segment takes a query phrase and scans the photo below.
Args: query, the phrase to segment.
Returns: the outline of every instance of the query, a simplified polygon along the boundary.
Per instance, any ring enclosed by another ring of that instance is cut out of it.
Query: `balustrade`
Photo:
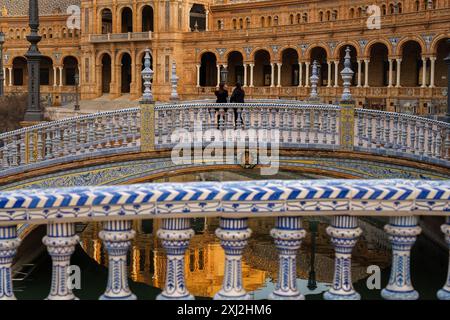
[[[71,256],[79,239],[75,232],[75,222],[103,221],[103,229],[99,234],[108,252],[109,262],[109,274],[105,292],[99,299],[136,299],[128,287],[126,267],[127,253],[135,233],[132,229],[132,219],[161,219],[161,226],[157,233],[167,256],[166,279],[165,286],[158,299],[193,299],[186,286],[184,258],[194,232],[189,225],[192,217],[220,217],[220,225],[216,233],[225,252],[224,277],[222,287],[215,295],[215,299],[250,299],[251,295],[245,291],[242,279],[242,253],[252,232],[248,227],[248,219],[263,216],[277,217],[275,226],[270,233],[278,250],[279,260],[278,280],[273,291],[267,298],[296,300],[305,299],[296,286],[297,270],[296,256],[306,232],[302,227],[301,216],[331,216],[331,224],[326,230],[335,249],[334,278],[330,290],[323,295],[325,299],[345,300],[362,298],[352,287],[351,266],[352,250],[363,230],[358,227],[358,216],[392,216],[385,229],[392,246],[392,270],[388,284],[381,294],[385,299],[418,299],[418,292],[413,289],[410,268],[410,250],[420,232],[418,222],[420,215],[437,215],[446,216],[446,223],[441,227],[450,249],[450,219],[447,208],[450,196],[450,181],[382,180],[317,180],[312,181],[269,181],[173,184],[168,183],[125,186],[27,190],[0,193],[0,299],[14,299],[11,271],[11,265],[20,242],[18,238],[16,226],[20,224],[47,224],[47,235],[43,240],[53,261],[51,289],[48,298],[61,300],[76,299],[68,283],[68,271]],[[436,293],[439,299],[450,300],[450,263],[449,259],[449,274],[443,288]]]
[[[316,104],[283,100],[262,100],[243,104],[217,104],[206,101],[195,101],[187,103],[152,104],[144,114],[141,108],[126,109],[76,117],[42,124],[6,133],[0,134],[0,177],[53,165],[98,157],[144,151],[167,150],[182,142],[186,147],[206,146],[205,134],[208,129],[209,134],[213,133],[217,146],[240,142],[247,144],[251,141],[266,144],[276,144],[281,148],[293,149],[350,150],[412,159],[448,167],[450,162],[450,124],[411,115],[373,110],[357,109],[350,116],[341,112],[341,107],[336,105]],[[344,145],[341,138],[345,138]]]

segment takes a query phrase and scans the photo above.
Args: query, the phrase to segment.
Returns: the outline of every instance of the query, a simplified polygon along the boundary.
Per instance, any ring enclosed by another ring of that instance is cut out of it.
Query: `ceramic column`
[[[16,300],[13,290],[12,277],[12,272],[11,268],[13,260],[17,252],[17,248],[19,247],[20,241],[17,236],[17,228],[14,224],[13,226],[4,226],[0,227],[0,279],[1,283],[0,290],[0,300]]]
[[[157,300],[192,300],[195,298],[191,295],[186,287],[185,276],[185,253],[189,246],[189,242],[194,233],[190,226],[190,219],[186,218],[175,218],[171,219],[162,219],[162,226],[157,232],[157,236],[161,241],[167,255],[166,278],[165,287],[162,293],[158,295]]]
[[[270,294],[269,299],[274,300],[304,300],[304,296],[299,291],[296,284],[297,274],[296,266],[297,262],[296,257],[302,241],[306,234],[305,230],[302,228],[301,217],[278,217],[277,219],[275,228],[271,230],[271,235],[274,239],[275,244],[277,248],[279,256],[278,280],[274,292]]]
[[[221,241],[221,245],[225,252],[225,269],[223,282],[221,290],[214,296],[214,300],[249,300],[250,296],[246,292],[243,287],[242,274],[242,254],[247,242],[251,235],[251,231],[248,227],[248,218],[220,218],[220,227],[216,231],[216,235]]]
[[[46,300],[77,300],[68,282],[68,269],[70,265],[70,258],[74,251],[79,239],[75,232],[75,223],[49,223],[47,226],[47,236],[43,237],[43,242],[47,247],[47,249],[52,259],[52,277],[50,293]]]
[[[132,221],[117,220],[115,221],[107,221],[103,223],[103,229],[99,234],[100,240],[101,238],[108,253],[109,262],[107,287],[104,294],[100,298],[100,300],[136,300],[136,296],[131,292],[128,285],[127,266],[127,254],[131,245],[131,241],[135,236],[135,232],[132,228]]]
[[[351,256],[353,248],[362,232],[358,225],[357,217],[347,216],[336,216],[332,218],[332,225],[327,228],[327,234],[331,237],[331,241],[335,249],[335,264],[333,284],[329,291],[324,293],[324,299],[329,300],[360,300],[360,294],[355,291],[353,287],[351,273]]]
[[[447,277],[446,283],[442,289],[438,291],[437,295],[438,299],[443,300],[450,300],[450,217],[446,217],[446,223],[440,227],[445,236],[445,239],[449,248],[449,263]]]
[[[383,298],[391,300],[416,300],[419,296],[418,292],[414,290],[411,282],[410,271],[410,255],[411,249],[415,242],[417,237],[420,233],[421,229],[418,225],[418,216],[407,216],[405,217],[391,217],[389,223],[384,228],[388,235],[391,243],[393,252],[392,255],[392,264],[389,282],[386,288],[381,291],[381,294]]]

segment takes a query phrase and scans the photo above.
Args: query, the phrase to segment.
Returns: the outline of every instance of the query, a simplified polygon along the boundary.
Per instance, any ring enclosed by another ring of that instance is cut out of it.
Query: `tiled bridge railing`
[[[0,177],[55,164],[68,163],[93,157],[168,148],[173,146],[172,134],[178,129],[182,129],[183,139],[194,134],[199,128],[219,131],[226,143],[230,132],[235,133],[241,130],[277,131],[280,135],[277,139],[280,148],[300,148],[328,150],[352,150],[403,157],[450,167],[450,124],[419,117],[396,113],[357,109],[350,105],[331,105],[304,103],[296,101],[272,101],[268,100],[243,104],[218,104],[200,101],[188,103],[145,105],[134,108],[81,116],[45,123],[11,132],[0,134]]]
[[[384,227],[392,246],[393,257],[390,281],[381,294],[386,299],[417,299],[419,294],[414,290],[410,276],[410,250],[421,230],[417,223],[420,216],[434,215],[447,217],[442,229],[450,250],[450,181],[378,180],[313,180],[307,181],[265,181],[216,183],[148,184],[126,186],[28,190],[0,193],[0,299],[14,299],[11,275],[11,265],[20,243],[17,234],[17,224],[47,224],[47,234],[43,240],[53,261],[51,290],[48,299],[76,299],[67,282],[67,274],[71,256],[78,241],[75,229],[75,222],[103,221],[103,229],[99,235],[108,251],[109,263],[109,278],[102,299],[135,299],[127,283],[126,265],[127,253],[135,234],[131,227],[133,219],[162,219],[162,225],[157,234],[167,254],[167,269],[165,288],[158,299],[192,299],[185,282],[184,269],[184,257],[194,232],[190,226],[190,217],[220,217],[220,227],[215,231],[225,252],[225,264],[223,286],[215,296],[216,299],[250,299],[243,287],[241,265],[243,251],[252,232],[248,227],[248,219],[269,216],[277,217],[276,224],[270,233],[279,252],[279,271],[278,282],[269,299],[304,299],[296,284],[296,256],[306,232],[302,227],[302,216],[332,216],[332,223],[326,230],[335,249],[334,281],[331,288],[324,295],[324,299],[360,299],[360,295],[353,288],[351,278],[351,258],[352,250],[362,232],[358,225],[358,216],[390,216],[390,222]],[[445,285],[437,294],[439,299],[450,299],[450,269]]]

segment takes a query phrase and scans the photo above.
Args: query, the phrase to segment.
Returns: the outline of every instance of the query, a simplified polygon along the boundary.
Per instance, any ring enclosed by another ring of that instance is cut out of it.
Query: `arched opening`
[[[63,63],[63,78],[65,83],[64,84],[68,86],[74,86],[76,85],[75,76],[78,72],[78,61],[75,57],[71,56],[68,56],[64,58]]]
[[[357,72],[358,68],[357,59],[357,52],[355,47],[351,45],[345,45],[340,48],[339,53],[339,75],[338,73],[339,84],[342,85],[343,83],[342,76],[341,78],[340,72],[343,71],[346,52],[346,48],[349,47],[350,51],[351,63],[351,68],[354,73],[351,82],[351,86],[355,86],[357,83]]]
[[[446,42],[448,40],[446,39],[441,39],[438,43],[436,49],[435,73],[435,86],[440,87],[446,87],[447,85],[448,78],[447,70],[447,66],[444,60],[449,54],[450,49]]]
[[[311,50],[310,60],[311,62],[311,67],[315,59],[318,62],[319,66],[319,77],[318,86],[326,86],[328,81],[328,69],[327,58],[327,54],[325,49],[321,47],[316,47]],[[310,71],[310,75],[312,74]]]
[[[228,67],[228,85],[232,85],[233,86],[237,83],[243,84],[244,78],[244,76],[243,57],[241,53],[237,51],[233,51],[228,55],[228,59],[227,63]]]
[[[216,86],[217,84],[217,60],[216,55],[210,52],[207,52],[202,55],[201,59],[200,76],[200,86],[209,87]]]
[[[299,82],[299,59],[297,51],[291,48],[286,48],[282,53],[282,57],[281,80],[281,86],[298,86]]]
[[[112,33],[112,28],[113,24],[112,17],[112,12],[110,9],[106,8],[101,11],[101,33],[104,34]]]
[[[380,87],[388,85],[388,74],[389,70],[388,55],[388,49],[385,44],[381,43],[376,43],[371,46],[370,51],[369,76],[369,86]],[[394,83],[396,72],[393,71],[393,83]],[[395,63],[393,66],[393,70],[396,69]],[[364,73],[365,76],[365,70]],[[364,77],[361,78],[364,79]]]
[[[132,62],[131,57],[128,53],[124,53],[122,56],[121,61],[121,93],[130,93],[131,89],[130,85],[131,83],[132,75],[131,64]]]
[[[154,12],[152,7],[147,5],[143,7],[142,12],[142,30],[143,32],[154,31]]]
[[[109,93],[110,91],[111,77],[111,58],[109,54],[104,54],[102,58],[102,93]]]
[[[17,57],[13,59],[13,85],[16,86],[23,86],[28,81],[27,60],[23,57]]]
[[[203,4],[194,4],[190,11],[190,27],[192,31],[205,31],[206,29],[206,10]]]
[[[39,75],[40,81],[40,85],[48,86],[49,85],[53,84],[52,79],[53,81],[53,62],[51,58],[46,56],[42,56],[40,62],[40,77]]]
[[[408,41],[402,45],[402,51],[401,74],[400,81],[401,79],[401,86],[410,87],[414,87],[418,86],[421,80],[420,74],[422,69],[421,48],[419,44],[415,41]]]
[[[265,50],[260,50],[255,53],[254,59],[255,63],[254,78],[254,86],[271,86],[271,61],[269,52]]]
[[[121,14],[121,32],[124,33],[133,32],[133,15],[132,10],[128,7],[124,7]]]

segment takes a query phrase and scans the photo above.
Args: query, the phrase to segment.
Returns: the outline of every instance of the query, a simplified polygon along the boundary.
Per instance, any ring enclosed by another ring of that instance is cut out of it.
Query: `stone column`
[[[0,227],[0,280],[2,285],[0,287],[0,300],[16,300],[13,290],[12,276],[12,272],[11,268],[13,260],[17,252],[17,248],[20,246],[20,241],[17,236],[17,225],[11,226],[4,226]]]
[[[274,87],[275,85],[274,86],[275,78],[275,68],[274,63],[271,63],[271,82],[270,87]]]
[[[388,87],[393,87],[393,76],[392,78],[393,74],[393,61],[392,59],[388,59],[389,64],[388,79]]]
[[[6,80],[7,75],[6,73],[6,69],[7,68],[3,67],[3,87],[6,87],[6,83],[7,79]],[[1,60],[3,58],[1,57],[0,57]]]
[[[301,62],[299,62],[299,83],[298,87],[302,87],[303,85],[303,63]]]
[[[216,231],[216,235],[221,241],[221,245],[225,252],[225,269],[223,282],[221,290],[214,296],[214,300],[249,300],[250,296],[246,292],[243,287],[242,274],[242,253],[251,235],[251,231],[248,227],[248,218],[220,218],[220,226]]]
[[[255,66],[254,64],[250,64],[250,87],[254,87],[254,66]]]
[[[197,64],[196,67],[196,87],[200,87],[200,71],[201,65]]]
[[[358,226],[356,217],[348,216],[334,216],[332,219],[332,225],[327,228],[327,234],[330,235],[332,244],[335,248],[335,265],[333,285],[328,292],[324,292],[324,299],[329,300],[360,300],[360,295],[353,289],[351,274],[351,255],[353,248],[357,242],[357,238],[361,235],[362,231]]]
[[[362,72],[361,67],[362,62],[359,58],[357,61],[358,66],[357,77],[357,87],[361,87],[362,86],[361,83],[361,76]]]
[[[127,266],[127,254],[131,245],[131,241],[135,236],[135,232],[132,228],[132,221],[117,220],[115,221],[107,221],[103,223],[103,229],[99,234],[99,238],[102,239],[108,253],[109,264],[108,269],[108,279],[106,291],[100,298],[100,300],[136,300],[136,296],[131,292],[128,285]]]
[[[430,76],[430,83],[429,87],[432,88],[436,87],[435,86],[434,82],[435,80],[435,65],[436,57],[430,57],[430,69],[431,67]]]
[[[338,69],[339,65],[339,61],[334,61],[334,73],[335,71],[334,80],[334,87],[339,87]]]
[[[423,88],[426,87],[427,73],[427,57],[422,57],[422,61],[423,65],[422,68],[422,83],[421,87]]]
[[[449,256],[449,263],[446,283],[442,289],[438,291],[437,295],[438,299],[443,300],[450,300],[450,254]],[[449,250],[449,254],[450,252],[450,217],[446,217],[446,223],[440,227],[445,236],[445,239],[447,243]]]
[[[53,86],[56,87],[57,85],[57,67],[54,66],[53,69],[53,77],[54,75],[53,82]]]
[[[415,300],[419,298],[418,292],[414,290],[411,282],[410,273],[410,251],[415,242],[417,237],[420,233],[421,229],[418,225],[418,216],[407,216],[403,217],[390,217],[390,223],[384,228],[388,235],[391,243],[393,252],[392,257],[393,258],[389,282],[386,288],[381,291],[381,294],[384,299],[395,300]]]
[[[174,218],[172,219],[162,219],[162,226],[157,232],[157,236],[161,241],[167,255],[166,279],[164,291],[159,295],[158,294],[157,300],[193,300],[194,298],[189,292],[186,287],[185,278],[185,253],[189,246],[189,241],[195,233],[190,226],[190,219],[186,218]]]
[[[278,75],[277,73],[278,78],[277,83],[277,87],[281,87],[281,75],[282,63],[277,63],[278,71],[277,69]]]
[[[248,79],[247,78],[247,64],[243,64],[244,72],[244,80],[243,87],[247,87],[247,83]]]
[[[369,87],[369,64],[370,60],[366,59],[364,59],[365,67],[365,80],[364,87]]]
[[[401,87],[400,83],[401,83],[400,79],[401,71],[400,73],[401,69],[401,65],[402,59],[398,59],[400,58],[396,59],[396,82],[397,80],[396,86],[397,88]]]
[[[305,72],[306,72],[305,75],[305,87],[309,87],[309,74],[310,66],[310,62],[305,62],[305,69],[306,67]]]
[[[63,67],[58,67],[59,69],[59,85],[60,87],[63,86]]]
[[[327,61],[328,69],[328,79],[327,77],[328,84],[327,82],[327,87],[331,87],[332,86],[331,84],[332,70],[331,70],[332,68],[331,61]]]
[[[304,300],[304,296],[298,290],[296,282],[297,277],[296,264],[296,257],[302,241],[306,234],[305,230],[302,228],[301,217],[278,217],[277,219],[275,228],[271,230],[271,235],[274,239],[279,255],[279,259],[278,280],[274,291],[270,294],[269,299],[274,300]]]
[[[79,239],[75,232],[75,223],[49,223],[47,226],[47,235],[43,239],[44,246],[45,244],[53,262],[52,273],[51,291],[46,300],[77,300],[70,287],[68,281],[68,268],[70,265],[70,258],[74,251]]]
[[[13,72],[12,74],[13,68],[11,68],[13,67],[9,68],[9,85],[12,86],[13,86]]]
[[[217,83],[216,87],[219,87],[220,83],[220,75],[221,67],[218,63],[217,68]]]

